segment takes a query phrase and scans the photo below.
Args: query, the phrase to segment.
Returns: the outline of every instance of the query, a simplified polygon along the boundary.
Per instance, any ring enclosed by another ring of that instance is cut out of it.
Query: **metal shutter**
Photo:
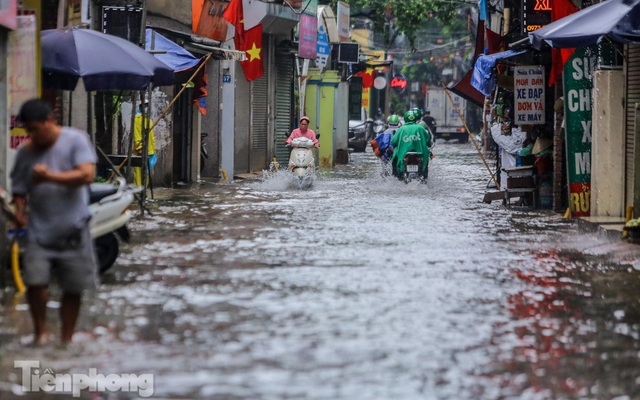
[[[289,53],[276,56],[275,62],[277,78],[276,83],[275,138],[275,152],[277,160],[281,165],[287,165],[289,156],[289,149],[284,146],[284,141],[291,131],[292,97],[293,75],[293,58]]]
[[[268,102],[269,98],[268,91],[268,71],[265,67],[265,74],[252,82],[251,101],[252,112],[251,117],[251,171],[261,171],[267,167],[267,161],[268,113]],[[265,61],[265,66],[268,65],[266,58]]]
[[[263,35],[262,59],[264,70],[264,74],[259,78],[251,82],[251,114],[250,137],[251,146],[250,161],[251,172],[261,171],[267,168],[267,156],[268,146],[267,142],[268,134],[268,116],[270,99],[269,90],[269,81],[271,58],[270,44],[271,44],[270,36]]]
[[[630,45],[626,47],[626,56],[625,71],[626,77],[625,130],[626,142],[625,147],[626,151],[625,160],[625,202],[628,206],[634,204],[635,178],[635,172],[636,120],[636,104],[640,104],[640,45]],[[636,214],[640,211],[636,209]]]

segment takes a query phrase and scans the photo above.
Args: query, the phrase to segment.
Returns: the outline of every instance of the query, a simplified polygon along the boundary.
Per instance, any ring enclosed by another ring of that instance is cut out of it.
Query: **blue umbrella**
[[[570,48],[585,47],[599,43],[605,36],[615,42],[624,43],[640,43],[640,0],[608,0],[588,7],[545,26],[538,30],[529,33],[529,38],[533,47],[539,50],[544,42],[555,48]]]
[[[86,91],[111,90],[145,90],[151,82],[156,86],[170,85],[174,84],[174,73],[172,69],[141,48],[130,42],[115,36],[88,29],[52,30],[41,31],[42,66],[44,86],[56,89],[71,90],[75,89],[78,79],[82,78]]]

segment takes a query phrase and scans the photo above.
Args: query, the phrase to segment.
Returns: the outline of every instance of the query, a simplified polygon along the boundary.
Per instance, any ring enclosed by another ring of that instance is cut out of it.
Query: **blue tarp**
[[[165,37],[149,28],[147,28],[146,33],[145,50],[162,50],[167,52],[163,54],[153,54],[156,58],[171,68],[176,72],[184,71],[197,65],[200,60],[194,56],[188,51]]]
[[[480,92],[486,96],[490,96],[495,87],[496,76],[493,70],[498,60],[515,56],[526,52],[526,50],[520,50],[516,51],[512,50],[486,55],[481,55],[476,61],[471,79],[471,85]]]

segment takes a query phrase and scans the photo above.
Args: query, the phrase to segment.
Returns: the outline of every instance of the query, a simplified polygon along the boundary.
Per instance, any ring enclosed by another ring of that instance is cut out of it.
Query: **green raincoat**
[[[405,172],[404,158],[405,154],[412,151],[423,154],[423,173],[426,168],[430,159],[430,151],[428,145],[431,138],[429,133],[421,126],[414,122],[408,121],[395,133],[392,140],[393,152],[392,161],[396,167],[397,172]]]

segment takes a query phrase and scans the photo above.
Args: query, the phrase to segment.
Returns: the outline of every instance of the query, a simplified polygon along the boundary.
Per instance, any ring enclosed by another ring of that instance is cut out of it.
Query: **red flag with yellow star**
[[[244,32],[243,47],[240,49],[245,51],[247,56],[247,60],[240,63],[242,67],[247,81],[251,81],[260,77],[264,74],[264,70],[262,56],[262,24],[259,24],[254,27]]]
[[[244,16],[242,0],[232,0],[223,14],[223,18],[230,22],[235,28],[234,42],[236,50],[246,51],[247,60],[240,63],[242,67],[247,81],[251,81],[260,77],[264,74],[264,69],[262,59],[262,23],[248,30],[244,30]]]

